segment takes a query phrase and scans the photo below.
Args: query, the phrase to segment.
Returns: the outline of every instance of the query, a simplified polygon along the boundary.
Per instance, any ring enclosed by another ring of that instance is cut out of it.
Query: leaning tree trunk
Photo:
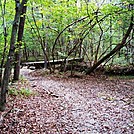
[[[22,0],[21,4],[20,5],[20,0],[15,0],[16,4],[16,11],[14,19],[14,23],[13,23],[11,36],[10,43],[10,47],[8,55],[7,60],[5,67],[4,75],[3,77],[1,89],[0,100],[0,111],[4,111],[6,106],[6,94],[8,89],[8,85],[11,72],[12,65],[14,56],[15,44],[17,31],[18,29],[18,25],[20,17],[20,16],[22,9],[23,6],[26,1],[27,0]]]
[[[15,62],[14,71],[14,75],[13,79],[14,81],[19,80],[20,70],[21,55],[21,51],[22,41],[24,29],[25,20],[26,8],[27,10],[26,2],[23,7],[20,19],[19,27],[18,32],[17,46],[17,50],[15,52]]]
[[[117,44],[117,46],[110,52],[101,59],[95,64],[90,68],[87,70],[86,74],[89,74],[94,71],[97,67],[111,56],[117,52],[122,48],[123,48],[126,43],[126,41],[130,34],[133,28],[133,15],[131,18],[131,21],[128,29],[121,42],[122,43]]]

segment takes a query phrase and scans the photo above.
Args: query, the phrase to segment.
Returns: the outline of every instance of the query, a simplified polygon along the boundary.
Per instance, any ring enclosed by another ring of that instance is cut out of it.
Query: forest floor
[[[14,96],[8,95],[7,109],[5,112],[1,112],[0,123],[0,134],[134,134],[134,79],[121,79],[114,77],[109,77],[102,75],[84,75],[79,77],[73,78],[69,78],[67,74],[55,75],[42,75],[41,71],[31,71],[25,68],[20,71],[23,76],[20,81],[11,86],[13,89],[13,85],[18,88],[27,88],[33,90],[34,94],[28,97],[20,96],[18,95]]]

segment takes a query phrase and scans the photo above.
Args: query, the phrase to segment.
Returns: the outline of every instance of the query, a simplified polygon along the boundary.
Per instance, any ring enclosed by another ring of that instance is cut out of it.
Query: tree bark
[[[21,55],[21,51],[22,41],[24,29],[25,21],[26,8],[27,10],[26,2],[23,7],[22,12],[20,18],[19,27],[18,31],[17,46],[17,50],[15,52],[15,62],[14,71],[14,75],[13,79],[14,81],[19,80],[20,70]]]
[[[15,0],[16,4],[16,11],[13,24],[12,29],[10,42],[10,46],[8,55],[5,67],[4,74],[2,82],[1,90],[0,99],[0,111],[4,111],[6,107],[6,94],[8,90],[9,78],[10,78],[11,70],[13,62],[14,54],[15,46],[16,36],[18,28],[18,24],[19,22],[20,16],[22,9],[23,6],[26,1],[27,0],[22,0],[21,4],[20,5],[20,0]]]
[[[7,41],[7,30],[6,23],[5,14],[6,10],[5,12],[6,2],[6,0],[4,0],[4,5],[2,6],[1,0],[0,0],[1,12],[2,10],[1,15],[2,13],[3,28],[4,40],[4,47],[2,55],[2,58],[0,66],[0,86],[1,88],[2,78],[3,68],[6,55]]]
[[[128,29],[121,42],[122,43],[117,44],[117,46],[110,52],[101,59],[90,68],[86,71],[86,74],[89,74],[94,71],[97,67],[111,56],[117,52],[122,48],[125,46],[127,38],[128,38],[133,28],[133,15],[131,18],[131,21]]]

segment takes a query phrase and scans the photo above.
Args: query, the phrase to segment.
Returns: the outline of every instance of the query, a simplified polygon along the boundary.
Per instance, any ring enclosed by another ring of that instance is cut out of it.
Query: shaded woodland
[[[25,0],[17,0],[14,2],[14,10],[10,11],[10,7],[13,3],[5,1],[1,1],[1,22],[3,26],[1,29],[1,71],[0,75],[1,85],[1,101],[3,100],[2,104],[4,104],[6,96],[6,92],[10,78],[11,70],[14,69],[13,81],[19,80],[20,66],[25,65],[24,62],[34,61],[32,62],[41,61],[45,63],[41,65],[40,64],[29,64],[29,68],[31,65],[37,68],[48,68],[52,74],[57,68],[60,71],[64,71],[71,70],[71,74],[72,76],[74,71],[84,72],[87,74],[94,72],[98,67],[101,70],[106,70],[106,72],[118,72],[118,71],[114,70],[108,71],[114,66],[118,66],[119,71],[119,74],[132,74],[134,71],[133,67],[134,59],[133,32],[133,2],[129,1],[119,1],[121,2],[111,1],[108,2],[104,1],[93,2],[83,1],[63,1],[59,1],[51,2],[47,1],[41,2],[33,2]],[[63,60],[57,65],[55,65],[55,60]],[[74,59],[77,58],[83,59],[81,63]],[[71,62],[67,62],[70,58],[75,60]],[[3,78],[2,77],[2,73],[5,66]],[[9,17],[10,12],[11,14],[13,17]],[[120,66],[124,68],[119,69]],[[53,63],[49,61],[53,61]]]
[[[64,81],[71,83],[70,78],[79,85],[80,80],[84,80],[87,85],[87,87],[84,86],[84,82],[82,81],[84,91],[90,90],[93,98],[94,94],[96,101],[100,96],[96,96],[90,87],[90,84],[96,86],[95,88],[95,92],[99,91],[101,95],[103,89],[105,91],[106,81],[111,85],[107,87],[113,97],[113,92],[111,93],[110,88],[115,82],[118,85],[115,88],[121,90],[120,86],[129,90],[124,92],[127,94],[131,105],[133,98],[130,94],[133,93],[134,60],[134,16],[133,18],[134,10],[134,4],[133,0],[54,0],[42,0],[38,1],[30,0],[16,0],[12,1],[8,0],[0,0],[0,45],[0,111],[4,112],[10,107],[7,102],[15,95],[19,104],[18,95],[30,95],[30,91],[24,88],[13,87],[15,83],[22,83],[21,87],[25,85],[22,77],[26,77],[27,81],[31,80],[33,76],[38,81],[32,80],[38,85],[29,82],[28,88],[32,88],[39,87],[39,89],[35,89],[38,93],[40,88],[44,90],[42,83],[48,82],[48,86],[51,82],[50,78],[60,82],[65,86],[61,92],[65,93],[66,89],[66,86],[70,88],[69,92],[73,92],[70,85],[64,83]],[[70,128],[67,132],[61,130],[62,126],[61,128],[56,127],[58,133],[74,133],[75,130]],[[46,96],[50,99],[49,96],[59,97],[56,90],[56,95],[53,93],[53,89],[49,92],[45,91]],[[82,92],[82,96],[86,95],[80,86],[75,86],[79,93],[76,96]],[[126,83],[116,77],[114,80],[114,75],[118,75],[122,77],[125,77]],[[3,122],[3,118],[6,117],[13,110],[9,110],[5,116],[5,114],[1,115],[2,119],[0,122]],[[110,128],[106,126],[107,130],[112,132],[115,128]],[[64,101],[69,98],[61,98],[60,101]],[[59,84],[53,86],[60,88]],[[39,99],[40,100],[43,93],[41,92]],[[91,83],[89,84],[86,83],[90,79]],[[100,86],[102,81],[102,89],[98,87]],[[3,131],[7,127],[7,123],[3,129]],[[54,101],[55,105],[60,103]],[[101,128],[97,131],[101,133]],[[126,132],[124,128],[121,132]],[[103,95],[107,96],[106,91]],[[117,91],[115,96],[117,97],[118,91]],[[17,102],[13,104],[17,106]],[[84,132],[88,132],[88,130],[84,130]],[[110,81],[111,76],[113,81]],[[119,83],[114,81],[119,80]],[[130,87],[125,84],[130,84]],[[19,108],[22,105],[18,104]],[[128,76],[130,80],[126,79]],[[26,101],[22,99],[21,102]],[[69,105],[74,101],[72,100]],[[8,120],[10,120],[10,114]],[[93,132],[92,128],[90,132]],[[43,130],[39,131],[43,133]],[[30,75],[29,71],[32,72]]]

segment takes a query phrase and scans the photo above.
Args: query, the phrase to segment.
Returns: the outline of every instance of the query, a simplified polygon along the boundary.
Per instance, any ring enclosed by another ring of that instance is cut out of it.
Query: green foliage
[[[13,88],[9,88],[8,93],[10,95],[16,96],[29,97],[33,95],[35,95],[35,93],[31,90],[27,88],[22,88],[18,90],[19,89]]]
[[[134,79],[134,76],[128,75],[129,76],[125,75],[118,75],[120,76],[116,75],[118,76],[109,76],[110,81],[111,80],[120,79],[128,79],[126,80]]]
[[[134,4],[134,0],[121,0],[124,4],[128,5],[129,4]]]
[[[68,54],[76,44],[80,45],[80,41],[82,38],[82,46],[87,56],[82,56],[86,59],[94,60],[97,52],[98,43],[100,45],[99,50],[97,56],[97,61],[99,58],[99,56],[106,54],[118,44],[121,40],[128,27],[130,20],[130,18],[134,11],[129,9],[128,6],[129,4],[133,4],[133,0],[118,0],[120,1],[113,0],[112,3],[105,3],[98,7],[96,1],[90,2],[84,1],[86,0],[81,0],[78,5],[75,0],[56,0],[52,1],[48,0],[28,0],[27,7],[28,5],[26,16],[26,21],[25,25],[24,36],[21,49],[23,51],[26,47],[26,50],[29,54],[29,60],[37,60],[43,57],[43,52],[41,44],[46,45],[46,53],[49,59],[52,59],[52,49],[54,44],[57,37],[64,28],[66,29],[59,37],[55,45],[54,53],[58,58],[62,58],[67,56]],[[15,5],[14,1],[7,0],[6,7],[6,14],[4,15],[6,22],[8,36],[7,37],[7,44],[9,44],[11,29],[13,22],[13,18],[15,11],[14,9]],[[2,55],[4,44],[4,40],[2,22],[0,20],[0,35],[1,33],[0,40],[1,40],[0,45],[0,60]],[[71,57],[75,56],[79,56],[80,47],[76,47],[76,50],[72,52],[69,56]],[[87,18],[77,22],[77,21],[85,16],[89,16]],[[116,63],[121,62],[117,58]],[[70,24],[76,21],[76,23],[71,25]],[[34,55],[35,52],[40,54]],[[17,47],[14,51],[18,51]],[[23,61],[25,57],[23,54]],[[0,17],[2,21],[2,15]],[[8,52],[9,47],[6,51]],[[66,28],[69,25],[71,26]],[[99,36],[102,34],[102,37]],[[2,1],[3,6],[3,0]]]
[[[10,95],[16,96],[20,94],[19,93],[17,89],[13,88],[9,88],[8,93]]]
[[[25,88],[21,88],[20,92],[19,90],[20,95],[27,97],[31,96],[32,94],[33,96],[33,92],[29,89]]]

